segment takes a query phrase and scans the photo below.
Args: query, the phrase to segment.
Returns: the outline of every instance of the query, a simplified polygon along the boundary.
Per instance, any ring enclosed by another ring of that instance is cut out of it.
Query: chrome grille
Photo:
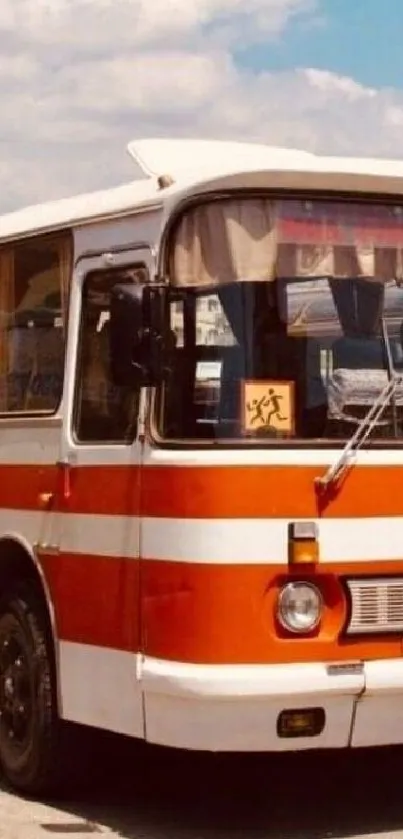
[[[382,633],[403,631],[403,578],[387,578],[373,579],[362,580],[348,580],[347,584],[351,597],[351,615],[347,630],[347,634]]]

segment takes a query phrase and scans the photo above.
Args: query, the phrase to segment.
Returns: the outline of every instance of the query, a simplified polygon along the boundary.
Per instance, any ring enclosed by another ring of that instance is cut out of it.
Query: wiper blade
[[[334,465],[330,467],[324,476],[315,479],[315,485],[322,489],[325,489],[338,480],[354,460],[356,454],[370,435],[395,392],[397,388],[403,381],[403,375],[397,375],[394,371],[389,380],[367,413],[360,422],[355,433],[347,443],[339,458]]]
[[[381,321],[381,329],[386,358],[386,363],[389,381],[392,379],[395,374],[391,348],[386,319],[382,316]],[[392,401],[392,413],[394,434],[395,438],[397,437],[398,425],[397,419],[396,402],[392,395],[391,403]]]

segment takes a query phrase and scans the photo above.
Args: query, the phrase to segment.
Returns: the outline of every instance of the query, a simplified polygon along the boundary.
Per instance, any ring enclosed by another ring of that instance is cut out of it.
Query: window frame
[[[61,388],[57,403],[53,409],[35,409],[12,411],[0,411],[0,424],[9,423],[34,419],[43,420],[50,420],[57,419],[60,414],[64,396],[67,348],[69,325],[69,316],[71,289],[74,266],[74,246],[72,229],[68,228],[63,230],[44,234],[43,233],[27,237],[22,237],[0,244],[0,253],[14,253],[19,249],[34,247],[37,243],[51,246],[58,245],[61,251],[65,246],[67,250],[67,267],[68,281],[67,286],[63,290],[62,269],[59,274],[60,294],[63,312],[63,322],[62,327],[64,344],[63,349],[63,367]]]
[[[269,197],[273,200],[327,201],[390,206],[403,203],[400,194],[330,190],[322,189],[317,190],[255,188],[240,188],[215,190],[197,193],[180,201],[171,216],[163,232],[160,250],[160,274],[167,281],[170,293],[177,295],[191,287],[181,288],[175,285],[170,272],[175,235],[183,215],[190,209],[195,206],[237,198]],[[179,450],[190,449],[203,450],[208,449],[223,450],[227,449],[250,450],[301,450],[342,451],[352,435],[340,438],[298,438],[280,439],[260,438],[210,439],[188,438],[181,440],[162,436],[158,430],[159,408],[159,388],[152,393],[150,405],[149,433],[153,443],[160,448]],[[402,438],[369,438],[362,447],[363,451],[374,450],[394,450],[403,448],[403,435]],[[203,293],[215,294],[216,286],[203,286]]]
[[[72,400],[70,418],[70,430],[72,443],[79,450],[91,447],[106,447],[117,448],[126,450],[134,444],[138,434],[138,416],[133,431],[133,435],[124,440],[102,439],[81,440],[78,435],[78,418],[80,402],[79,392],[82,382],[79,372],[81,366],[83,343],[83,333],[84,293],[86,283],[93,275],[106,274],[114,274],[119,275],[131,270],[140,269],[146,271],[147,283],[151,283],[150,266],[143,260],[133,261],[135,259],[109,265],[101,264],[86,271],[80,284],[79,293],[80,297],[79,320],[77,331],[77,339],[73,370],[73,377]],[[115,285],[122,281],[117,280]],[[136,252],[133,251],[133,258]],[[140,249],[145,249],[145,245]]]

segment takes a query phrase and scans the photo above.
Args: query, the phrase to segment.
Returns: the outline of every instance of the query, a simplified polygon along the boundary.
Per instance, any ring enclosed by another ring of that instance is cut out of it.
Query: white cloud
[[[25,203],[104,186],[135,176],[133,164],[125,153],[125,144],[135,136],[209,136],[258,140],[328,152],[399,156],[401,152],[401,127],[403,123],[403,91],[377,90],[321,68],[300,68],[281,73],[253,72],[235,64],[234,48],[285,35],[288,23],[297,18],[315,26],[322,12],[320,0],[236,0],[0,0],[0,97],[1,101],[0,162],[0,211]]]
[[[328,96],[341,94],[351,101],[376,97],[376,89],[366,87],[347,77],[338,75],[329,71],[312,68],[306,68],[303,72],[310,85]]]
[[[386,124],[394,127],[401,128],[403,125],[403,103],[402,106],[392,105],[386,108],[385,114],[385,118]]]
[[[130,58],[114,58],[87,64],[84,75],[80,65],[67,68],[61,74],[60,85],[52,96],[53,107],[58,107],[61,95],[69,99],[70,106],[81,109],[83,113],[116,114],[127,112],[165,116],[178,110],[196,110],[210,101],[216,90],[223,91],[227,83],[235,81],[235,75],[230,59],[224,54],[200,54],[176,50],[168,52],[160,51],[143,52]]]
[[[248,5],[242,0],[2,0],[0,7],[0,31],[21,39],[29,37],[33,43],[59,45],[69,44],[80,47],[84,44],[93,51],[96,47],[106,47],[111,53],[123,43],[133,45],[147,45],[168,39],[199,36],[205,27],[217,30],[231,31],[235,41],[245,36],[245,27],[258,39],[265,36],[279,33],[291,17],[315,9],[317,0],[248,0]]]

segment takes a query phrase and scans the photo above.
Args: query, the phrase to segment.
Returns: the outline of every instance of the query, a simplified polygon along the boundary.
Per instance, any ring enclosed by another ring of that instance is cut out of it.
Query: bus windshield
[[[390,203],[312,199],[275,199],[259,196],[225,197],[186,210],[174,229],[169,253],[171,350],[166,360],[167,375],[157,397],[155,422],[158,436],[176,441],[203,440],[287,443],[294,441],[348,439],[384,389],[392,372],[403,372],[403,207]],[[394,439],[403,435],[403,386],[398,386],[373,430],[372,439]]]

